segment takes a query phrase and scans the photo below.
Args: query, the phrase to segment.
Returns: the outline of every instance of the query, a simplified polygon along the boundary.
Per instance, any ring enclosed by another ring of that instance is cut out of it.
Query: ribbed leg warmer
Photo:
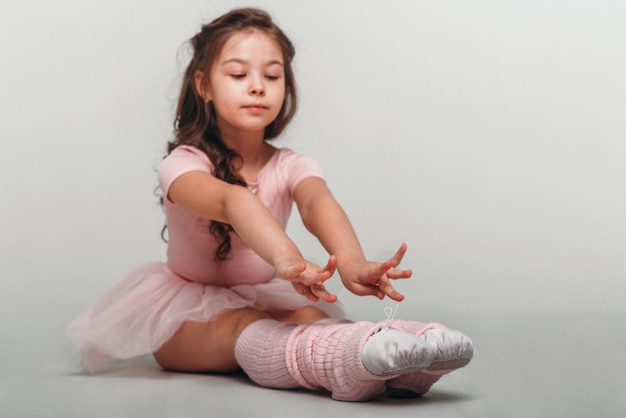
[[[252,380],[261,386],[277,388],[288,388],[303,387],[316,390],[325,389],[331,392],[333,399],[345,401],[364,401],[384,392],[387,377],[375,376],[366,369],[361,359],[361,350],[367,339],[379,329],[375,324],[367,322],[353,323],[344,321],[324,320],[313,324],[299,325],[278,322],[270,319],[255,321],[243,331],[236,344],[235,355],[239,364]]]
[[[285,353],[288,340],[296,325],[289,323],[283,323],[270,319],[263,319],[253,323],[244,330],[236,342],[235,351],[235,356],[240,366],[253,381],[264,387],[288,389],[303,387],[300,383],[293,378],[288,368]]]
[[[345,401],[364,401],[384,392],[386,388],[385,381],[397,375],[430,366],[434,355],[430,346],[421,339],[404,332],[385,330],[379,333],[382,325],[369,322],[353,322],[330,319],[307,325],[288,324],[267,319],[254,322],[243,331],[236,344],[235,355],[239,364],[252,380],[262,386],[277,388],[288,388],[303,387],[315,390],[325,389],[331,392],[333,399]]]
[[[367,400],[385,391],[385,377],[376,376],[366,369],[362,360],[362,349],[368,339],[380,328],[371,322],[341,323],[328,323],[332,321],[322,321],[314,324],[298,326],[291,335],[287,347],[287,356],[288,366],[292,374],[302,386],[312,389],[324,388],[331,391],[333,399],[345,401],[360,401]]]

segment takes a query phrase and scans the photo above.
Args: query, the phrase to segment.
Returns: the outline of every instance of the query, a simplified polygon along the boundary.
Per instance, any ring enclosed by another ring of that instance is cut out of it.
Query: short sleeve
[[[318,162],[312,158],[303,154],[288,150],[286,155],[285,168],[286,172],[287,186],[291,194],[292,194],[298,184],[303,180],[310,177],[315,177],[324,178],[324,174],[322,169]]]
[[[162,160],[158,168],[158,178],[160,187],[164,197],[168,196],[169,188],[174,181],[183,174],[193,171],[201,171],[212,174],[212,165],[207,155],[197,148],[189,146],[180,146],[175,149],[167,156]]]

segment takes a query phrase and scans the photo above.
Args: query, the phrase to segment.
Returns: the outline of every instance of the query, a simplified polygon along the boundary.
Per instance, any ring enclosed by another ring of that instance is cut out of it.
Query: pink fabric
[[[313,324],[301,325],[282,323],[272,320],[260,320],[247,327],[237,341],[235,352],[238,362],[251,379],[261,386],[276,388],[288,388],[303,387],[314,390],[325,389],[331,392],[333,399],[345,401],[365,401],[386,391],[391,397],[407,397],[424,394],[448,371],[423,371],[401,375],[397,377],[372,375],[361,362],[362,350],[369,337],[383,327],[388,326],[389,321],[382,321],[376,324],[361,322],[353,323],[349,321],[329,318]],[[417,335],[430,329],[442,327],[438,324],[426,324],[417,322],[393,321],[389,328],[400,330],[410,330]]]
[[[312,389],[324,388],[330,391],[333,399],[343,401],[365,401],[385,391],[385,380],[391,377],[376,376],[369,372],[362,363],[361,357],[362,349],[367,339],[381,328],[372,322],[338,323],[332,321],[320,321],[314,324],[298,326],[290,336],[287,346],[287,365],[293,377],[305,387]]]
[[[361,322],[355,323],[331,319],[319,321],[313,324],[298,325],[266,319],[254,322],[243,331],[236,344],[235,353],[238,363],[251,379],[261,386],[284,389],[288,388],[303,387],[314,390],[325,389],[331,392],[333,399],[345,401],[364,401],[384,392],[385,388],[384,377],[374,376],[366,369],[361,360],[361,354],[363,346],[369,337],[381,327],[369,322]]]
[[[229,309],[252,307],[263,310],[273,307],[292,309],[307,305],[313,305],[332,316],[341,317],[343,313],[338,305],[320,302],[314,303],[295,293],[290,283],[278,278],[259,285],[237,285],[229,288],[190,282],[176,275],[164,263],[153,263],[130,272],[111,287],[67,326],[66,334],[81,352],[83,366],[92,373],[100,371],[106,367],[110,358],[127,359],[155,352],[171,337],[184,321],[206,322],[219,313]]]
[[[297,325],[290,323],[282,323],[269,319],[255,321],[240,334],[235,346],[235,356],[240,366],[254,382],[265,387],[287,389],[302,387],[292,376],[286,362],[286,352],[287,340]]]
[[[216,285],[227,286],[238,284],[256,284],[271,280],[274,276],[273,268],[252,251],[236,235],[232,236],[232,254],[236,255],[233,259],[222,263],[216,263],[213,258],[217,244],[208,233],[208,229],[210,221],[193,214],[165,198],[165,211],[167,219],[168,249],[167,248],[168,264],[173,271],[188,280]],[[257,183],[248,184],[248,188],[265,204],[281,226],[285,229],[293,204],[293,191],[300,181],[308,177],[323,177],[321,169],[314,160],[288,149],[284,148],[276,151],[268,162],[258,174]],[[164,197],[168,196],[169,187],[181,175],[191,171],[212,172],[213,167],[207,156],[200,150],[187,146],[180,146],[164,159],[159,167],[158,174],[160,186]]]
[[[164,198],[169,239],[167,263],[154,263],[137,268],[118,281],[70,323],[66,329],[67,335],[81,353],[83,364],[87,370],[94,372],[106,366],[110,357],[125,359],[152,353],[160,348],[174,333],[184,321],[206,322],[225,310],[249,307],[264,310],[271,308],[293,309],[312,304],[333,317],[344,317],[340,304],[313,303],[295,292],[290,283],[275,278],[273,269],[249,249],[238,237],[233,236],[233,259],[219,266],[212,260],[216,243],[208,231],[208,220],[196,216]],[[292,193],[299,181],[308,177],[322,175],[319,166],[311,159],[288,149],[281,149],[276,151],[270,160],[258,175],[258,183],[248,185],[269,208],[281,225],[285,225],[293,204]],[[205,154],[192,147],[181,146],[164,159],[159,168],[159,180],[165,197],[172,182],[185,172],[198,170],[210,173],[213,167]]]

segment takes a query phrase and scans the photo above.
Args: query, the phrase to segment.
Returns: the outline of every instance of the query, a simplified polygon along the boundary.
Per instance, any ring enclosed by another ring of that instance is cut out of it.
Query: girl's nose
[[[265,91],[263,83],[261,79],[256,77],[253,77],[250,84],[249,90],[249,94],[257,96],[263,96],[265,95]]]

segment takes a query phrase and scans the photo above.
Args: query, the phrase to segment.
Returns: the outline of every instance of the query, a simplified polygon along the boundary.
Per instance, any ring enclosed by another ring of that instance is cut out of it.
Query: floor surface
[[[467,367],[446,376],[422,399],[398,400],[381,397],[362,403],[335,402],[325,393],[265,389],[255,385],[242,375],[198,375],[163,372],[149,359],[143,359],[100,375],[88,376],[81,371],[67,342],[59,334],[42,332],[29,343],[28,333],[14,334],[13,341],[4,341],[2,349],[3,366],[0,381],[0,416],[4,418],[49,417],[278,417],[407,417],[622,417],[626,416],[626,316],[603,317],[591,315],[560,314],[527,316],[519,314],[501,317],[467,316],[463,319],[464,331],[473,338],[477,349],[476,357]]]

